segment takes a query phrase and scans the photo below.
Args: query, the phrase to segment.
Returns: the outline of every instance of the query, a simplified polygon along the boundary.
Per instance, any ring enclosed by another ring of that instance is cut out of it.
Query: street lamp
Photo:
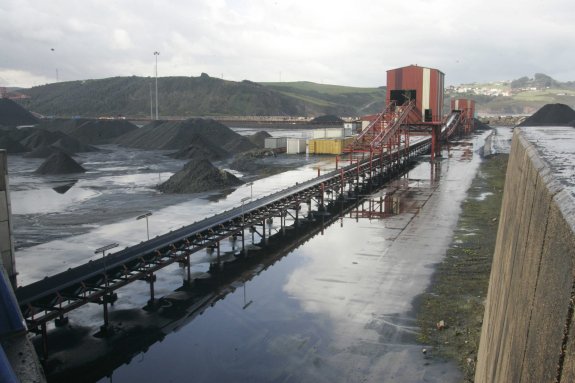
[[[150,239],[149,234],[149,228],[148,217],[152,215],[152,212],[147,212],[137,217],[136,220],[144,219],[145,217],[146,221],[147,237],[148,241]]]
[[[152,83],[149,84],[150,98],[150,120],[152,121],[154,119],[153,116],[153,98]]]
[[[106,251],[116,247],[120,245],[117,243],[113,243],[99,248],[95,250],[94,254],[102,253],[102,258],[104,261],[104,269],[105,275],[107,272],[107,267],[106,263],[105,254]],[[107,285],[107,277],[106,279],[106,287]]]
[[[57,66],[57,64],[55,69],[56,75],[56,82],[59,82],[59,74]],[[52,50],[50,51],[55,52],[55,49],[53,48],[50,49]]]
[[[107,251],[120,245],[117,243],[112,243],[105,246],[99,248],[95,250],[95,254],[102,253],[102,258],[104,262],[104,273],[105,289],[105,293],[102,299],[104,310],[104,324],[101,328],[102,333],[106,334],[104,333],[114,330],[109,328],[108,307],[108,303],[113,303],[115,299],[109,293],[108,286],[109,288],[109,282],[107,274],[107,268],[105,254],[106,250]]]
[[[95,250],[95,254],[97,254],[101,252],[103,255],[104,258],[105,254],[106,251],[116,247],[120,245],[117,243],[113,243],[99,248]]]
[[[157,62],[160,52],[156,51],[154,52],[155,60],[155,87],[156,99],[155,108],[156,120],[158,120],[158,82],[157,84],[158,79],[157,74],[158,76],[157,69]]]
[[[250,197],[246,197],[242,198],[240,202],[241,202],[242,210],[242,228],[244,224],[244,203],[252,198]]]

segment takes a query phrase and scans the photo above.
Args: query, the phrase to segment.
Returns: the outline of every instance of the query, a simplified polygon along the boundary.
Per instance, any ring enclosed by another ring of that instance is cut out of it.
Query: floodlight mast
[[[157,67],[158,69],[157,63],[158,57],[160,53],[161,52],[156,51],[154,52],[155,60],[155,91],[156,95],[155,104],[155,119],[158,120],[158,72]]]

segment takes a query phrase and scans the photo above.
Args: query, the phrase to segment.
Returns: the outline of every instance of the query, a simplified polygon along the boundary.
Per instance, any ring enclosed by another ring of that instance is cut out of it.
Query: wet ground
[[[359,218],[361,210],[346,215],[257,275],[238,279],[222,300],[212,302],[201,315],[171,322],[141,310],[149,297],[146,282],[137,282],[119,291],[119,299],[111,310],[112,320],[126,327],[134,326],[138,317],[146,317],[152,340],[116,358],[131,362],[92,380],[124,382],[188,381],[291,382],[397,381],[402,382],[458,382],[462,376],[454,365],[422,354],[423,345],[416,341],[417,327],[412,299],[426,289],[435,266],[444,256],[459,214],[459,208],[480,161],[478,152],[487,133],[479,133],[471,139],[451,146],[433,168],[425,159],[392,187],[397,190],[399,214],[383,219]],[[239,204],[241,198],[267,194],[316,175],[318,166],[325,172],[334,166],[332,158],[298,159],[308,165],[215,195],[162,196],[151,188],[161,179],[166,178],[184,163],[158,154],[109,147],[112,152],[86,155],[85,165],[90,171],[63,194],[53,191],[53,187],[73,182],[69,179],[39,178],[28,173],[36,165],[22,158],[9,157],[15,232],[20,245],[16,255],[20,283],[24,284],[95,258],[94,249],[113,242],[128,246],[146,238],[146,222],[134,220],[141,212],[150,211],[150,236],[154,236]],[[93,336],[102,321],[101,307],[90,305],[71,314],[69,334],[83,333],[91,347],[72,347],[79,339],[65,334],[53,339],[54,363],[76,363],[75,357],[109,351],[113,344]],[[183,271],[176,264],[158,273],[156,296],[169,294],[182,285]],[[194,272],[206,272],[215,255],[201,252],[192,259]],[[59,343],[68,345],[59,353]],[[224,243],[230,249],[234,243]]]

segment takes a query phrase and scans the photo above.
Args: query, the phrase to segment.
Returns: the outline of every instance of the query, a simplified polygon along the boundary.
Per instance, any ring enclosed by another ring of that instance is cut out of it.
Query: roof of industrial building
[[[441,73],[444,74],[442,71],[437,69],[428,67],[420,66],[416,64],[412,64],[407,66],[387,70],[387,72],[393,71],[401,69],[415,67],[420,68],[433,70]]]

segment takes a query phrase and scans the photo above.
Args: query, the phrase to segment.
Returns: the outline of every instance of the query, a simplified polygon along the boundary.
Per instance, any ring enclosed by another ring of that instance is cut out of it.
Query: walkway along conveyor
[[[250,202],[130,247],[19,288],[15,292],[23,315],[30,331],[42,334],[44,352],[46,356],[47,322],[55,320],[57,326],[67,322],[66,313],[88,303],[103,304],[104,317],[103,332],[108,329],[108,304],[118,299],[114,291],[136,280],[146,280],[150,286],[150,305],[155,305],[154,288],[155,272],[175,262],[179,262],[187,267],[187,281],[190,282],[190,259],[192,254],[202,249],[216,248],[219,260],[221,240],[230,237],[242,237],[242,254],[245,254],[244,235],[246,228],[258,234],[265,245],[266,239],[266,220],[280,217],[281,228],[285,230],[286,216],[290,215],[297,226],[299,218],[298,213],[302,203],[308,203],[308,213],[312,212],[312,201],[317,212],[325,209],[325,201],[351,197],[356,198],[359,190],[374,181],[391,179],[412,160],[430,150],[432,140],[426,139],[392,153],[373,155],[363,159],[351,156],[349,165]],[[257,230],[258,225],[262,227],[261,232]]]

